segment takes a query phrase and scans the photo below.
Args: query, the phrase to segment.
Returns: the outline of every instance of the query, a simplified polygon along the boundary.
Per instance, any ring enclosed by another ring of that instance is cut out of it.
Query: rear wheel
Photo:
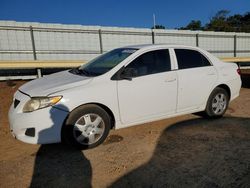
[[[85,105],[79,107],[70,113],[70,114],[64,126],[63,125],[62,135],[62,139],[68,143],[72,144],[77,147],[81,149],[86,149],[95,147],[101,144],[106,138],[109,132],[111,125],[111,121],[110,117],[106,111],[100,107],[96,105]]]
[[[205,110],[205,114],[207,117],[214,118],[222,117],[226,111],[228,106],[229,100],[229,96],[227,92],[222,88],[215,88],[212,93],[211,93],[207,103],[206,109]]]

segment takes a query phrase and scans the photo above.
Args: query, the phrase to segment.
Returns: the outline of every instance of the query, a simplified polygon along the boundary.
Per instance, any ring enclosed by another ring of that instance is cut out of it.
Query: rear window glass
[[[178,67],[179,69],[183,69],[199,67],[209,66],[211,65],[207,58],[203,56],[200,52],[194,50],[184,49],[175,49],[175,53],[177,58],[178,63]]]

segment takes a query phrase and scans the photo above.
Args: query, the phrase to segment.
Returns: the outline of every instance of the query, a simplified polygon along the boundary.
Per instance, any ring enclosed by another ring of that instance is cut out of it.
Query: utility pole
[[[155,14],[153,14],[153,24],[155,30],[156,28],[156,21]]]

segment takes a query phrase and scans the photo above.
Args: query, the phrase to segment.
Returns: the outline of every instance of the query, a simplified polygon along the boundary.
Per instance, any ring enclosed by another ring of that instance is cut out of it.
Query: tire
[[[210,118],[219,118],[223,116],[226,111],[228,107],[229,101],[229,95],[225,89],[217,87],[217,88],[214,89],[210,95],[208,100],[207,103],[206,108],[203,114],[207,117]]]
[[[105,110],[100,107],[96,105],[88,104],[90,105],[84,105],[77,108],[70,113],[62,129],[62,140],[68,144],[75,146],[79,149],[88,149],[93,148],[99,145],[104,142],[109,133],[111,126],[111,119],[109,115]]]

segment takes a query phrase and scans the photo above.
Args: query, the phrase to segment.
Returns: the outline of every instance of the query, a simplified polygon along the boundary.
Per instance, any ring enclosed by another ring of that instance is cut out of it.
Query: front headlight
[[[55,96],[53,97],[33,97],[27,102],[26,103],[23,108],[23,112],[30,112],[43,108],[48,107],[54,105],[60,101],[62,97],[63,96]]]

